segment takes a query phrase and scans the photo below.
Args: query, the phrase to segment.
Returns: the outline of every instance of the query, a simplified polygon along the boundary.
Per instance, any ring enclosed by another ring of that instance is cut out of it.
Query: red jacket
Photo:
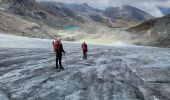
[[[87,44],[82,44],[82,47],[81,47],[83,51],[84,52],[88,52],[88,48]]]
[[[58,41],[53,41],[53,44],[52,42],[54,49],[54,51],[57,53],[61,53],[62,55],[62,51],[64,54],[65,52],[63,49],[62,43]]]

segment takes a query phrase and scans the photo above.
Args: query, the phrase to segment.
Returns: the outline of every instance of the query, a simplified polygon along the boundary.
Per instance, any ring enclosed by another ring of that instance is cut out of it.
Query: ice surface
[[[82,60],[82,53],[80,48],[81,44],[77,43],[63,42],[63,45],[66,52],[66,56],[67,64],[68,69],[61,71],[55,70],[55,55],[53,51],[52,44],[52,40],[42,39],[44,40],[22,37],[5,35],[1,33],[0,38],[0,100],[170,100],[170,48],[161,48],[138,46],[127,46],[129,45],[115,46],[89,45],[88,60]],[[66,68],[65,59],[63,59],[63,63]]]

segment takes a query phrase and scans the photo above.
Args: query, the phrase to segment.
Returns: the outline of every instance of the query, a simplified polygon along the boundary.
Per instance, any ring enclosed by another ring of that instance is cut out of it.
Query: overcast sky
[[[85,2],[94,7],[98,8],[103,9],[107,7],[113,6],[114,8],[114,6],[129,5],[136,7],[143,10],[143,11],[147,12],[156,17],[158,17],[163,16],[163,15],[157,7],[158,6],[169,8],[170,8],[170,0],[36,0],[39,1],[55,1],[60,2],[71,3],[75,3],[80,4],[85,3]]]

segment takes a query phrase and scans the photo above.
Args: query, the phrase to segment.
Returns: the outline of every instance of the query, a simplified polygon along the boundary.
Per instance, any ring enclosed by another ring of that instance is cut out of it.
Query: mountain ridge
[[[153,18],[153,16],[139,9],[132,6],[126,5],[124,5],[120,7],[110,7],[105,9],[104,14],[108,17],[112,19],[114,22],[117,18],[119,20],[123,19],[121,20],[134,21],[140,21],[138,22],[144,21],[144,20]]]
[[[131,32],[135,34],[139,34],[141,38],[143,38],[144,41],[145,39],[146,45],[144,42],[144,45],[161,46],[159,47],[170,47],[170,37],[169,39],[170,35],[170,14],[167,15],[160,18],[153,19],[145,21],[142,23],[134,27],[129,28],[127,31]]]

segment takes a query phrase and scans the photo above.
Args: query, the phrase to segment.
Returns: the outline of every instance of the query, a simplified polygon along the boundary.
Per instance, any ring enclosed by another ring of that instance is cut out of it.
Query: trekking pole
[[[64,53],[64,55],[66,66],[67,67],[68,67],[66,57]]]

